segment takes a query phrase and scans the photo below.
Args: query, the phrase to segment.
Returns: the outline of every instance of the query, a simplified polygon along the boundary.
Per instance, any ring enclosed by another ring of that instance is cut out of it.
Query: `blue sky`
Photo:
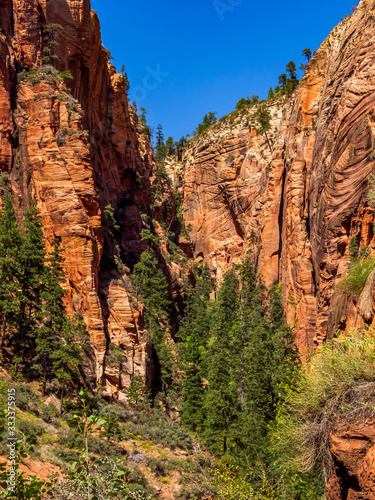
[[[119,69],[125,64],[131,86],[130,98],[147,109],[149,123],[154,130],[159,123],[163,125],[165,137],[172,136],[176,140],[194,130],[207,112],[216,111],[220,117],[233,110],[239,98],[254,95],[266,98],[269,87],[277,85],[278,76],[285,71],[285,64],[294,59],[298,67],[303,60],[300,52],[308,46],[313,52],[345,14],[350,14],[353,0],[316,0],[309,2],[282,0],[257,1],[253,0],[124,0],[91,0],[92,8],[97,11],[101,22],[103,45],[112,52],[113,64]]]

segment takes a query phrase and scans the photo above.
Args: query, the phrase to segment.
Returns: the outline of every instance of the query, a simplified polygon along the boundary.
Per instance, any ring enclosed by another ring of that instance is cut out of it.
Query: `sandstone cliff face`
[[[362,499],[371,500],[375,499],[375,426],[373,422],[355,425],[350,428],[343,427],[334,431],[331,437],[331,447],[332,459],[331,463],[332,475],[327,486],[327,500],[358,500]]]
[[[256,124],[252,118],[253,110],[231,114],[219,121],[200,137],[192,140],[180,165],[169,165],[169,170],[180,184],[184,199],[184,215],[186,223],[191,225],[191,235],[196,258],[205,257],[220,280],[227,268],[250,248],[255,256],[260,274],[268,288],[279,282],[284,283],[284,299],[288,321],[295,328],[296,342],[302,355],[319,346],[339,328],[363,324],[353,301],[334,294],[334,287],[339,277],[345,274],[349,256],[349,239],[355,236],[361,248],[368,246],[373,249],[373,210],[367,206],[368,178],[374,168],[374,72],[375,44],[374,33],[375,11],[373,3],[362,0],[354,13],[335,28],[315,54],[294,96],[285,102],[281,98],[271,103],[272,127],[270,138],[273,144],[271,153],[265,137],[256,133]]]
[[[0,0],[0,171],[9,173],[19,212],[26,208],[31,197],[35,198],[43,217],[44,232],[49,243],[55,237],[60,238],[64,250],[68,292],[67,309],[81,312],[90,332],[91,342],[95,352],[96,378],[110,391],[119,386],[118,371],[105,367],[105,354],[110,344],[123,348],[127,359],[122,368],[122,387],[128,386],[132,377],[138,373],[150,384],[152,380],[151,347],[141,328],[141,312],[132,306],[127,277],[129,269],[114,262],[115,254],[131,267],[145,247],[140,238],[142,223],[140,211],[150,205],[149,176],[154,163],[148,136],[139,132],[136,113],[129,107],[123,79],[108,62],[108,56],[101,43],[99,21],[88,0]],[[55,78],[42,78],[38,84],[25,77],[17,84],[17,74],[32,67],[40,67],[45,41],[45,24],[59,23],[64,28],[60,31],[56,67],[61,71],[70,70],[73,76],[67,87]],[[103,210],[110,203],[121,228],[117,248],[103,217]]]

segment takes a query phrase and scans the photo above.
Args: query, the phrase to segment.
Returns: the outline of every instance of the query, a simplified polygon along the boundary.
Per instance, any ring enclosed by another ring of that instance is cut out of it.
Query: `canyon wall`
[[[88,0],[0,0],[0,171],[8,173],[18,213],[27,209],[31,198],[35,199],[43,218],[44,233],[49,245],[55,237],[60,239],[64,251],[68,310],[79,312],[88,326],[95,357],[94,363],[97,381],[104,385],[110,393],[119,387],[119,370],[105,366],[104,358],[109,346],[118,346],[124,350],[121,385],[127,387],[133,375],[141,375],[148,384],[152,383],[153,369],[150,343],[143,332],[141,311],[133,306],[128,266],[135,264],[145,247],[140,235],[142,227],[141,213],[150,206],[150,175],[154,162],[148,134],[140,129],[135,111],[129,106],[123,76],[116,73],[101,42],[99,21]],[[43,46],[48,43],[46,26],[59,23],[58,45],[54,45],[56,73],[32,78],[28,72],[32,67],[42,69]],[[121,229],[117,247],[102,213],[110,203]],[[73,78],[61,81],[57,71],[71,71]]]
[[[297,345],[303,355],[322,345],[325,339],[334,335],[338,328],[345,330],[354,325],[361,326],[363,321],[356,308],[356,297],[349,298],[335,291],[338,279],[346,273],[349,260],[349,240],[356,237],[360,250],[367,246],[374,253],[373,226],[373,210],[367,203],[368,179],[374,168],[374,112],[375,12],[374,3],[362,0],[354,13],[336,27],[315,53],[297,90],[290,99],[277,98],[268,104],[272,119],[272,128],[267,137],[263,134],[257,135],[257,123],[253,118],[254,108],[234,112],[217,122],[201,135],[191,140],[180,164],[169,163],[168,170],[184,195],[184,217],[190,231],[196,259],[204,258],[220,279],[228,268],[250,249],[255,257],[259,273],[268,288],[279,282],[284,284],[283,294],[288,321],[295,331]],[[365,320],[372,320],[372,312]]]

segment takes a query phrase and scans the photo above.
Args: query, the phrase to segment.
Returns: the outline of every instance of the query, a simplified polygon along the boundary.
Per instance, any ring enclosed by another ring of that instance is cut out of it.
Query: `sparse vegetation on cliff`
[[[360,333],[352,331],[349,337],[341,336],[327,343],[321,353],[313,357],[302,372],[291,374],[293,384],[286,388],[286,396],[283,402],[279,404],[277,417],[273,429],[273,441],[280,465],[287,475],[297,472],[312,471],[317,467],[325,470],[325,478],[329,477],[331,461],[330,448],[330,433],[336,425],[371,419],[375,416],[374,398],[375,386],[375,348],[374,331]]]

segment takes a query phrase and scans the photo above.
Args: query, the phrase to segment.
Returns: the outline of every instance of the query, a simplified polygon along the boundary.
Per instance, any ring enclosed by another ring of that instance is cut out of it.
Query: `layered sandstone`
[[[108,55],[101,42],[99,21],[88,0],[0,0],[0,170],[9,174],[19,213],[26,209],[31,198],[35,198],[42,215],[44,232],[48,243],[58,236],[64,248],[68,310],[80,312],[88,326],[95,355],[96,379],[110,390],[128,386],[134,375],[141,375],[150,386],[153,373],[150,343],[143,331],[141,313],[133,304],[127,277],[130,270],[120,262],[132,267],[145,247],[140,235],[143,223],[140,212],[151,205],[149,176],[153,166],[153,159],[149,137],[139,131],[136,113],[129,106],[123,79],[108,62]],[[60,24],[59,45],[55,46],[57,70],[69,70],[74,78],[65,84],[56,78],[43,78],[36,84],[26,76],[17,84],[17,74],[42,65],[43,46],[46,42],[44,25],[52,23]],[[125,355],[120,384],[118,371],[105,367],[105,356],[110,344],[122,348]],[[110,204],[121,228],[116,242],[102,212]]]
[[[269,108],[272,115],[272,127],[269,137],[272,143],[272,152],[264,135],[257,135],[257,125],[252,117],[254,109],[230,114],[209,128],[202,136],[191,140],[181,164],[167,166],[184,195],[184,219],[190,227],[195,257],[206,259],[220,280],[225,271],[249,249],[255,256],[259,272],[267,288],[281,281],[284,285],[284,300],[288,321],[295,328],[296,342],[302,354],[319,346],[339,328],[363,324],[356,308],[356,298],[349,299],[334,293],[337,281],[346,271],[349,258],[349,240],[355,236],[361,248],[368,246],[375,249],[372,229],[373,211],[367,204],[368,179],[374,167],[374,112],[375,9],[372,2],[362,0],[354,13],[335,28],[314,55],[298,88],[290,100],[279,99],[270,103]]]
[[[375,499],[375,426],[373,422],[369,422],[341,428],[335,429],[331,436],[331,477],[328,482],[326,496],[328,500],[358,500],[362,499],[371,500]]]

